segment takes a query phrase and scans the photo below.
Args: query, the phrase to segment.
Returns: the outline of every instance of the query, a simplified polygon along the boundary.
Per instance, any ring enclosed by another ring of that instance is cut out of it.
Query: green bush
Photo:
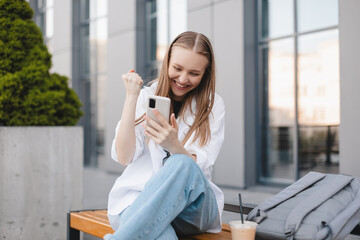
[[[27,126],[31,125],[42,126],[69,125],[75,125],[78,121],[82,114],[80,110],[81,104],[76,94],[72,89],[68,87],[68,78],[48,71],[51,67],[51,56],[43,42],[42,34],[40,30],[32,20],[33,12],[31,8],[27,2],[23,0],[0,0],[0,125],[9,126]]]

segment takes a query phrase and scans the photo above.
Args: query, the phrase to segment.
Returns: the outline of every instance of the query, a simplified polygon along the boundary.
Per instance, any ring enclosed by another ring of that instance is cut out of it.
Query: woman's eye
[[[199,73],[189,73],[194,76],[199,76]]]
[[[181,69],[175,66],[173,66],[174,69],[178,71],[182,70]]]

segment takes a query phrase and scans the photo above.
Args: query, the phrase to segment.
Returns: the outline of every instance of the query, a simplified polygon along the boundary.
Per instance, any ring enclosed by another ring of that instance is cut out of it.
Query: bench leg
[[[70,211],[67,215],[67,240],[80,240],[80,231],[76,229],[71,228],[70,223]]]

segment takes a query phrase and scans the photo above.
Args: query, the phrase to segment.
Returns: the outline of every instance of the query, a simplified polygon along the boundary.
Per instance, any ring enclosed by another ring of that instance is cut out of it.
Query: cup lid
[[[244,225],[241,220],[236,220],[238,221],[232,221],[229,223],[230,227],[239,228],[256,228],[258,224],[254,222],[250,221],[244,221]]]

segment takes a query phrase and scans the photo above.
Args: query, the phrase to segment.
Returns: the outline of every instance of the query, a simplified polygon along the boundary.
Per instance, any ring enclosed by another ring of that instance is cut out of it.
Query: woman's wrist
[[[126,92],[126,99],[137,99],[139,95],[139,93],[130,92]]]
[[[132,94],[127,94],[125,100],[125,104],[136,105],[138,97],[138,95]]]
[[[171,155],[176,154],[183,154],[188,156],[194,159],[195,160],[194,156],[191,154],[181,145],[182,146],[179,146],[175,149],[172,151],[170,151]]]

